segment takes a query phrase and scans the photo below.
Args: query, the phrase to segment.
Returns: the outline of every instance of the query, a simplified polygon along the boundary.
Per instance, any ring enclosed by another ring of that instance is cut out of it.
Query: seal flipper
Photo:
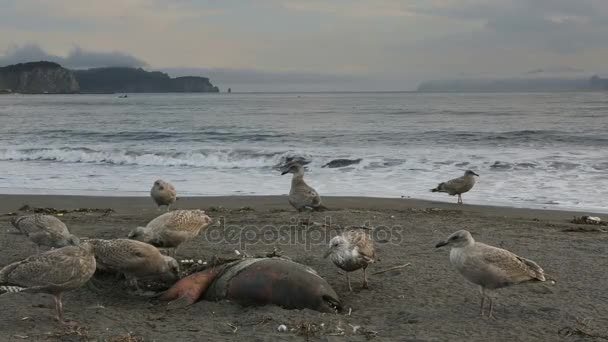
[[[174,302],[179,302],[181,306],[188,306],[198,301],[217,276],[220,270],[216,268],[214,268],[192,274],[180,280],[164,293],[159,299]]]

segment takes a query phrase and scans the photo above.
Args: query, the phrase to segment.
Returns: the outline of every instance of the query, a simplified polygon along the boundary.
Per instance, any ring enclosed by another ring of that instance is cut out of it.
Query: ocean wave
[[[250,168],[271,167],[289,155],[289,152],[272,152],[241,150],[201,150],[185,152],[155,152],[120,150],[101,151],[83,147],[73,148],[40,148],[18,149],[0,149],[0,161],[42,161],[68,163],[87,163],[117,165],[166,166],[180,166],[222,168]]]

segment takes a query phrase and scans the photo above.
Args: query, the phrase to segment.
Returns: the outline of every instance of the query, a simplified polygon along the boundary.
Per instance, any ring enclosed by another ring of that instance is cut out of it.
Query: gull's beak
[[[479,175],[478,174],[473,172],[474,175],[479,177]]]
[[[449,243],[446,241],[442,241],[438,243],[434,246],[437,248],[439,248],[447,245]]]
[[[283,175],[284,175],[290,172],[288,171],[284,171],[280,174]]]
[[[323,257],[323,258],[327,258],[331,253],[332,255],[333,250],[332,249],[328,249],[325,253]]]

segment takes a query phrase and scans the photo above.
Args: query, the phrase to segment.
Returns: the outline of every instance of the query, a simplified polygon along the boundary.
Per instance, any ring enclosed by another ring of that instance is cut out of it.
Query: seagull
[[[31,256],[21,261],[15,262],[6,266],[0,270],[0,284],[0,288],[11,289],[7,292],[46,293],[52,295],[55,303],[56,319],[63,324],[68,323],[63,320],[63,312],[62,293],[82,286],[94,275],[96,264],[92,246],[86,242],[77,246],[67,246]]]
[[[174,254],[176,254],[179,245],[196,237],[200,231],[205,229],[214,221],[201,210],[175,210],[161,215],[149,222],[146,227],[137,227],[128,234],[129,239],[141,241],[161,248],[174,248]]]
[[[330,257],[330,260],[337,266],[346,272],[346,277],[349,289],[352,293],[352,288],[348,273],[359,269],[363,269],[363,283],[362,288],[368,289],[368,284],[366,270],[369,264],[375,262],[376,256],[373,239],[367,233],[362,231],[351,230],[334,237],[330,240],[329,247],[324,256],[324,258]]]
[[[507,250],[476,242],[468,231],[460,230],[450,235],[447,240],[437,243],[435,247],[451,246],[450,257],[450,263],[470,282],[480,286],[481,296],[481,316],[484,317],[484,305],[486,297],[490,300],[488,318],[493,318],[493,299],[487,292],[512,285],[533,281],[546,281],[544,271],[538,264],[531,260],[519,256]]]
[[[281,174],[293,173],[291,187],[288,199],[290,204],[299,212],[306,210],[320,211],[328,209],[321,204],[321,198],[315,189],[306,184],[303,178],[304,176],[304,167],[298,163],[289,163]]]
[[[79,238],[71,234],[65,224],[60,220],[54,216],[50,215],[35,214],[33,215],[23,216],[15,218],[11,221],[12,225],[22,233],[28,236],[30,240],[36,243],[38,252],[40,246],[44,246],[54,248],[59,248],[71,245],[78,245],[80,242]]]
[[[450,196],[458,195],[458,204],[463,204],[461,194],[465,193],[472,189],[476,181],[475,176],[480,176],[471,170],[466,170],[463,176],[444,182],[440,183],[437,187],[431,190],[431,192],[447,192]]]
[[[150,193],[151,196],[157,205],[157,208],[159,211],[161,206],[166,206],[166,211],[169,211],[170,207],[177,199],[176,195],[176,191],[173,185],[168,182],[163,181],[162,179],[157,179],[154,183]]]
[[[135,240],[123,239],[114,239],[110,240],[96,239],[92,239],[87,242],[93,245],[95,256],[97,261],[98,269],[112,271],[124,274],[130,284],[131,284],[140,292],[142,292],[138,285],[137,280],[143,278],[155,278],[170,281],[174,281],[178,279],[179,266],[176,260],[170,256],[162,255],[157,248],[149,244]]]

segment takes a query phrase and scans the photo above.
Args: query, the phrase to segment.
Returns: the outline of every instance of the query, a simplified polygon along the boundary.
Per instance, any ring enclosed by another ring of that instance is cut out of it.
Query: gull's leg
[[[489,296],[490,306],[488,318],[496,318],[493,315],[494,300],[493,299],[491,296]]]
[[[484,315],[484,312],[483,312],[485,300],[485,292],[483,287],[480,287],[481,299],[480,312],[483,319]]]
[[[464,203],[462,201],[461,194],[458,194],[458,202],[456,203],[460,204]]]
[[[367,274],[366,273],[366,268],[363,268],[363,283],[362,288],[366,289],[370,288],[368,286]]]
[[[349,277],[349,272],[345,272],[348,285],[350,293],[351,291],[352,293],[352,288]]]
[[[60,292],[59,294],[53,295],[55,306],[56,314],[56,318],[58,322],[65,324],[64,320],[63,319],[63,312],[62,295]]]

